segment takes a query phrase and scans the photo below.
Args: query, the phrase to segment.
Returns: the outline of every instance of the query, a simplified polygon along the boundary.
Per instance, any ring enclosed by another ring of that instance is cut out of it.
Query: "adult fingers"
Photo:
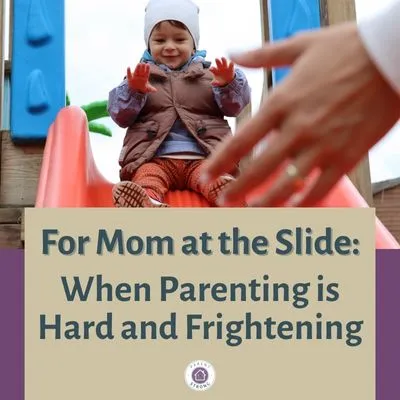
[[[302,34],[279,42],[271,43],[267,43],[260,48],[241,53],[231,54],[230,59],[237,64],[247,67],[257,68],[262,67],[266,68],[271,67],[280,67],[290,65],[303,53],[308,46],[311,40],[309,35]]]
[[[284,170],[268,190],[268,191],[253,201],[249,206],[252,207],[274,207],[281,206],[296,193],[300,191],[305,187],[308,176],[317,165],[321,157],[321,149],[317,146],[315,146],[310,149],[303,152],[294,160],[288,164]]]
[[[326,197],[331,190],[345,174],[356,166],[371,146],[370,142],[364,141],[363,143],[359,143],[357,147],[348,146],[344,141],[342,146],[338,148],[336,152],[332,153],[330,157],[322,162],[321,169],[321,173],[304,195],[296,199],[296,206],[303,207],[310,207],[316,205]]]
[[[323,170],[319,176],[306,192],[304,195],[298,197],[296,201],[292,206],[299,207],[309,207],[316,206],[329,192],[334,186],[341,178],[343,174],[342,170],[335,165]]]
[[[283,114],[283,108],[277,96],[277,90],[264,103],[253,117],[244,123],[237,131],[234,136],[223,141],[209,157],[204,164],[202,176],[204,180],[211,180],[233,169],[240,159],[247,155],[260,140],[268,135],[273,130],[278,128]]]
[[[243,173],[223,191],[220,203],[231,204],[235,204],[243,201],[247,194],[264,182],[280,165],[284,160],[282,158],[282,154],[292,154],[295,150],[298,139],[296,136],[286,135],[280,135],[276,139],[272,141],[264,151],[251,162]]]

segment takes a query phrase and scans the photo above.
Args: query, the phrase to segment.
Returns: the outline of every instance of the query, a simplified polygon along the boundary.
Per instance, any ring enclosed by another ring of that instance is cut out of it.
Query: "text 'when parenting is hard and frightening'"
[[[133,305],[128,312],[125,307],[123,313],[132,313],[132,318],[122,320],[119,314],[104,309],[104,315],[98,318],[75,319],[65,313],[40,314],[39,334],[41,340],[87,340],[92,339],[109,340],[118,339],[135,341],[152,340],[190,340],[221,341],[232,347],[238,347],[249,341],[315,341],[341,341],[349,347],[357,347],[363,343],[361,332],[364,323],[363,319],[326,318],[321,308],[323,304],[341,303],[341,286],[339,280],[328,279],[322,272],[304,280],[297,279],[275,280],[269,271],[255,274],[242,279],[221,280],[208,277],[194,280],[184,279],[178,274],[164,273],[150,281],[128,279],[118,281],[103,273],[77,275],[64,273],[60,274],[58,283],[66,304],[86,304],[90,306],[116,304]],[[345,234],[337,234],[330,226],[317,233],[310,227],[282,228],[271,237],[264,235],[249,236],[240,233],[238,226],[227,232],[220,232],[216,235],[205,232],[176,239],[171,236],[151,235],[127,235],[121,230],[100,230],[94,235],[67,236],[56,229],[43,229],[42,255],[56,253],[63,256],[83,256],[91,251],[93,255],[115,254],[119,255],[164,256],[180,254],[186,256],[210,255],[235,256],[245,255],[266,256],[272,254],[284,256],[317,256],[322,260],[326,257],[335,257],[339,266],[343,257],[360,256],[360,241]],[[146,319],[136,310],[152,303],[157,311],[156,316],[146,312]],[[282,311],[290,311],[290,318],[282,317]],[[246,258],[242,267],[246,268]]]

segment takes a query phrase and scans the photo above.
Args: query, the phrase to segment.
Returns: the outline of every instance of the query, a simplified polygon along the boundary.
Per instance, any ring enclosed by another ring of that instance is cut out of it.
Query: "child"
[[[167,207],[163,202],[165,194],[172,189],[190,189],[202,194],[212,206],[216,206],[216,200],[220,191],[230,182],[237,171],[232,171],[232,175],[222,176],[213,182],[205,184],[200,181],[200,170],[203,161],[223,138],[232,133],[224,116],[237,116],[250,101],[250,89],[245,75],[225,59],[217,59],[215,68],[203,59],[207,53],[198,50],[199,38],[199,8],[190,0],[150,0],[145,11],[145,42],[148,48],[133,72],[128,67],[127,75],[121,84],[110,92],[108,106],[109,115],[119,126],[128,128],[119,159],[121,181],[112,188],[115,207]]]

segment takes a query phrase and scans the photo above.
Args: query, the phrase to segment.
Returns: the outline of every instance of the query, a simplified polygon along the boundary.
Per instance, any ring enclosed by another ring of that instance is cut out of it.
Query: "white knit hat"
[[[146,46],[148,46],[150,36],[153,29],[159,22],[167,20],[175,20],[184,24],[187,28],[193,38],[196,50],[198,48],[200,35],[199,30],[199,7],[191,0],[150,0],[146,7],[145,12],[144,35]]]

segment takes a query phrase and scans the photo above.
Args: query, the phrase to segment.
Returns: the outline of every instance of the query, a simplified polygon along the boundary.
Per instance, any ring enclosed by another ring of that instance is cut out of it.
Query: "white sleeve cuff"
[[[400,19],[400,0],[395,0],[390,6],[376,12],[375,14],[363,19],[358,22],[358,28],[363,42],[370,56],[382,74],[395,89],[400,94],[400,31],[399,27]]]

